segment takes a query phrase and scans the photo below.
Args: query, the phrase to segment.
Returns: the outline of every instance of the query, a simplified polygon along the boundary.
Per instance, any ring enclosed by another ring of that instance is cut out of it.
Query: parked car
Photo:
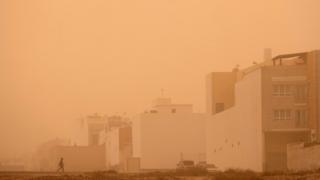
[[[185,170],[190,169],[195,167],[195,165],[194,161],[190,160],[181,160],[177,165],[177,170]]]
[[[214,164],[207,164],[207,162],[205,161],[199,161],[196,165],[196,167],[200,169],[204,169],[208,171],[213,172],[218,171],[217,165],[216,167]]]
[[[219,171],[218,167],[216,165],[212,164],[206,164],[206,167],[207,171],[211,172],[215,172]]]
[[[206,161],[199,161],[196,165],[196,167],[200,168],[205,169],[207,168],[207,164]]]

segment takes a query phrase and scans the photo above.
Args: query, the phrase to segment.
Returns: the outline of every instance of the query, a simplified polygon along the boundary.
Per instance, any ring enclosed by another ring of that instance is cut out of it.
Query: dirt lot
[[[149,180],[234,180],[238,179],[243,180],[315,180],[320,179],[320,171],[308,172],[285,172],[264,173],[264,174],[247,171],[228,170],[224,172],[206,173],[187,172],[183,173],[167,172],[154,172],[134,174],[123,174],[115,173],[99,172],[77,173],[64,173],[62,174],[50,172],[0,172],[0,180],[127,180],[131,179],[136,180],[140,179]]]

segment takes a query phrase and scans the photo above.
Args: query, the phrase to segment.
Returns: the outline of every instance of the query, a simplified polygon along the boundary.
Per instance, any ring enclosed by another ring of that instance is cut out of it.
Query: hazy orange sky
[[[96,112],[110,114],[127,112],[131,115],[142,111],[149,106],[151,100],[160,95],[160,88],[165,89],[165,95],[173,98],[176,103],[193,103],[196,111],[204,112],[205,99],[205,75],[212,71],[229,71],[237,64],[244,68],[254,61],[261,61],[265,46],[273,49],[274,54],[306,51],[320,48],[320,0],[243,0],[239,1],[223,0],[78,0],[0,0],[0,79],[1,85],[0,118],[0,157],[16,155],[33,147],[40,142],[55,137],[68,135],[71,121],[81,116]]]

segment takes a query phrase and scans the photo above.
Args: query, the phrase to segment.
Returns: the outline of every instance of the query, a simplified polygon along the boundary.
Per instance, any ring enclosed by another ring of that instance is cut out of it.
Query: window
[[[307,86],[305,85],[297,85],[296,88],[296,99],[302,100],[306,98],[307,98],[308,92]]]
[[[224,109],[224,103],[216,103],[216,113],[222,112]]]
[[[91,143],[89,144],[94,145],[99,145],[99,135],[97,134],[92,134],[91,137]]]
[[[307,117],[308,119],[307,114],[307,110],[296,110],[295,113],[295,117],[296,125],[299,127],[308,125],[307,124]]]
[[[274,120],[290,120],[291,118],[291,110],[285,109],[280,109],[278,110],[274,110]]]
[[[273,85],[273,95],[276,96],[290,96],[291,94],[291,87],[290,85],[276,84],[278,85]]]

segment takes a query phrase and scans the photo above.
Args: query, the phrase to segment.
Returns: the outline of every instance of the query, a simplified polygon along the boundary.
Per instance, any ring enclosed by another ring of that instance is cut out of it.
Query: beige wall
[[[263,149],[261,115],[261,70],[259,69],[243,77],[243,79],[236,84],[235,91],[235,106],[225,111],[210,117],[206,120],[206,146],[207,162],[215,164],[220,169],[236,168],[247,169],[258,171],[263,171]]]
[[[310,109],[310,126],[317,131],[317,136],[319,140],[320,134],[320,122],[319,124],[320,118],[320,95],[319,97],[320,91],[319,83],[320,81],[320,51],[318,50],[316,51],[312,51],[312,52],[308,54],[308,65],[307,63],[308,70],[308,74],[307,74],[310,81],[309,97]]]
[[[104,170],[106,169],[105,164],[105,147],[103,146],[59,146],[55,148],[55,152],[53,157],[56,161],[56,165],[58,165],[58,163],[61,157],[65,158],[64,159],[65,167],[65,171],[95,171]]]
[[[214,72],[209,74],[208,74],[206,78],[206,95],[207,93],[206,101],[207,105],[206,106],[206,112],[209,114],[214,114],[216,113],[215,108],[216,110],[216,103],[224,103],[224,108],[227,109],[233,106],[234,104],[234,88],[236,81],[236,72]]]
[[[126,126],[128,127],[123,127],[119,129],[119,153],[120,151],[119,157],[119,161],[120,171],[127,171],[129,170],[128,163],[129,158],[132,158],[133,151],[132,146],[132,127],[130,126]]]
[[[116,168],[117,165],[119,165],[119,129],[117,128],[118,129],[113,129],[107,132],[106,139],[106,144],[105,142],[106,150],[106,160],[107,168],[109,169]]]
[[[132,127],[128,126],[127,127],[115,128],[107,132],[106,139],[105,148],[106,146],[106,159],[107,169],[115,169],[119,171],[127,171],[127,162],[128,158],[132,157],[132,135],[131,128]]]
[[[88,144],[88,126],[87,122],[85,118],[80,118],[75,120],[73,125],[72,140],[72,144],[75,144],[79,146],[87,146]]]
[[[204,115],[188,112],[190,113],[178,113],[172,114],[168,113],[146,114],[142,114],[133,119],[133,152],[135,157],[139,157],[141,169],[169,169],[176,168],[176,164],[179,162],[182,154],[184,159],[197,161],[201,160],[205,160],[205,124]]]
[[[320,167],[320,145],[317,145],[308,147],[304,147],[304,143],[296,143],[292,144],[287,145],[287,165],[289,170],[294,170],[298,171],[303,170],[310,170],[319,169]]]

